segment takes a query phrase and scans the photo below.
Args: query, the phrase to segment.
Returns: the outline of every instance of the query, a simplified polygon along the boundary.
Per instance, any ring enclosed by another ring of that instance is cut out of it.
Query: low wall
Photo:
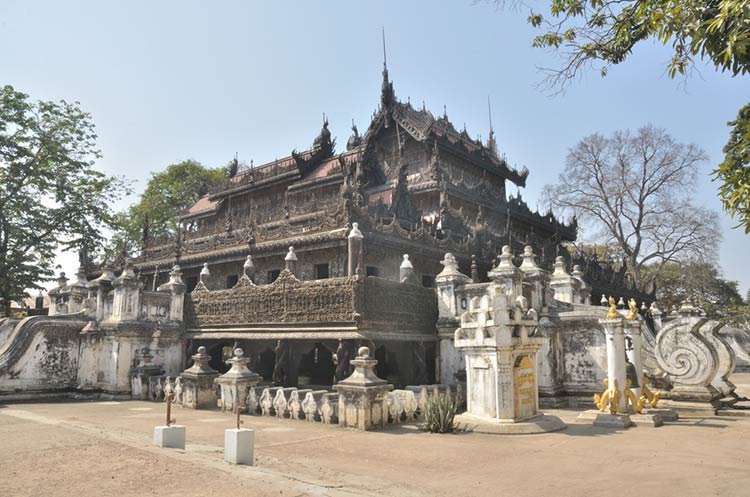
[[[77,385],[80,339],[80,332],[86,323],[80,314],[61,317],[35,316],[26,318],[17,323],[12,333],[7,336],[4,344],[0,345],[0,398],[14,394],[46,393],[73,390]]]
[[[17,323],[13,330],[0,345],[0,400],[20,399],[53,394],[58,395],[78,391],[91,391],[127,395],[130,391],[129,373],[137,351],[147,346],[155,354],[153,363],[163,367],[168,374],[175,375],[184,370],[183,345],[180,326],[161,325],[158,329],[154,322],[136,322],[94,331],[82,331],[89,321],[83,313],[69,315],[37,316],[26,318]]]

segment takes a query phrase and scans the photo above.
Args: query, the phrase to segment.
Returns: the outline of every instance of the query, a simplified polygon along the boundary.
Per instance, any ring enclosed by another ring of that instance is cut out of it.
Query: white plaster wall
[[[46,333],[37,333],[24,353],[6,373],[0,376],[0,394],[18,393],[25,391],[53,391],[76,387],[78,359],[78,332],[55,332]]]
[[[438,379],[441,384],[456,384],[455,372],[465,368],[465,363],[464,354],[455,348],[452,338],[444,338],[440,340],[440,378]]]

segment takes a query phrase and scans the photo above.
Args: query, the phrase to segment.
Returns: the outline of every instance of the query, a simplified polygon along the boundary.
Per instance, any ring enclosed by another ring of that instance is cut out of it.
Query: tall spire
[[[383,109],[390,108],[395,102],[395,95],[392,83],[390,82],[387,65],[387,56],[385,39],[384,26],[382,29],[383,53],[383,70],[382,74],[383,78],[381,88],[381,105]]]
[[[487,100],[488,104],[489,126],[489,133],[487,143],[487,147],[492,153],[497,153],[497,144],[495,138],[492,122],[492,116],[490,96],[488,94]]]
[[[384,72],[388,73],[387,72],[387,55],[385,38],[384,27],[382,27],[382,33],[383,53],[383,58]]]

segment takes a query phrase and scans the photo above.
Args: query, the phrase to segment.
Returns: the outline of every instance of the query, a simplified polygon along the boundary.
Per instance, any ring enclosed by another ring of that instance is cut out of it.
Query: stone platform
[[[594,409],[581,412],[576,419],[584,421],[591,421],[594,426],[600,427],[626,429],[632,425],[631,417],[627,414],[612,414],[608,412],[602,412],[595,409]]]
[[[677,413],[670,409],[654,409],[644,410],[642,413],[614,414],[593,409],[582,412],[578,415],[577,419],[583,421],[592,422],[593,426],[624,429],[631,426],[642,427],[662,427],[665,421],[677,421],[678,417]]]
[[[465,413],[466,414],[457,415],[454,420],[456,427],[460,430],[469,432],[508,435],[517,435],[547,433],[565,429],[567,426],[561,419],[555,416],[542,414],[536,416],[522,421],[512,422],[507,422],[495,421]]]
[[[660,408],[663,408],[675,411],[679,416],[688,417],[712,417],[717,415],[717,407],[708,402],[700,402],[680,401],[669,399],[662,399],[659,403]]]
[[[642,414],[649,415],[659,415],[664,422],[675,422],[679,420],[679,415],[674,409],[664,408],[646,408],[642,410]]]

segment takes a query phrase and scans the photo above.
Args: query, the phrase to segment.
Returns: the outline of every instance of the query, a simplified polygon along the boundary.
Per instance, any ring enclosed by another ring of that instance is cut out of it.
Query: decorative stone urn
[[[338,413],[339,425],[364,430],[383,427],[387,424],[388,416],[387,394],[394,386],[376,376],[374,369],[378,362],[370,356],[370,349],[366,347],[360,347],[356,358],[350,361],[351,365],[355,368],[352,375],[336,384],[334,388],[339,395]]]
[[[183,402],[181,406],[196,409],[207,408],[215,406],[216,401],[215,397],[214,380],[218,377],[220,373],[210,367],[208,364],[212,356],[207,355],[206,347],[200,346],[196,355],[191,356],[194,362],[192,366],[186,370],[181,374],[183,389]]]
[[[247,364],[251,359],[244,356],[244,351],[240,348],[235,348],[233,357],[227,361],[231,364],[231,369],[223,375],[213,380],[220,386],[221,394],[220,404],[223,411],[235,411],[238,406],[245,406],[249,389],[258,384],[261,380],[261,376],[249,370]]]

